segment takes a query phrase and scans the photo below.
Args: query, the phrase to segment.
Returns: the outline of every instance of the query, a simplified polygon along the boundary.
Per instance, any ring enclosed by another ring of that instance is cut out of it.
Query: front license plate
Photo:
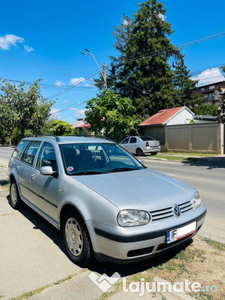
[[[173,229],[173,230],[167,232],[167,243],[170,243],[181,239],[187,236],[192,234],[192,233],[196,232],[196,222],[194,222],[192,223],[187,225],[183,227],[177,229]]]

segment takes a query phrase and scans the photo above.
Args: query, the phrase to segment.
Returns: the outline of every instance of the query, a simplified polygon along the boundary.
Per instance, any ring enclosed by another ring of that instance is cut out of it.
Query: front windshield
[[[142,169],[144,168],[141,163],[128,153],[119,146],[115,144],[103,143],[84,143],[80,144],[66,144],[60,145],[62,156],[64,163],[65,170],[68,175],[82,175],[99,174],[113,172],[129,171]]]

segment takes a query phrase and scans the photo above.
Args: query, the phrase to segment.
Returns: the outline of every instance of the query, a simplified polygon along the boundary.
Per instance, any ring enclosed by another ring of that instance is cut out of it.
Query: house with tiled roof
[[[195,114],[189,109],[185,106],[181,107],[174,108],[161,110],[156,114],[150,117],[140,124],[140,130],[142,134],[151,136],[157,140],[159,140],[161,145],[165,145],[165,126],[175,125],[190,124],[191,122],[194,118]]]

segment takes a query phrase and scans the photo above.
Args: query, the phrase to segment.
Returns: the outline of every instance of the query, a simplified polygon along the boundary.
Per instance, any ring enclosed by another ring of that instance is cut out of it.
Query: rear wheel
[[[76,215],[76,212],[72,213],[73,212],[67,212],[64,218],[63,225],[63,235],[64,241],[68,255],[72,262],[79,265],[84,265],[90,262],[92,257],[92,249],[90,240],[88,235],[87,230],[83,222],[83,221],[79,215]]]
[[[22,204],[22,202],[20,198],[17,186],[15,182],[16,181],[12,181],[10,187],[10,198],[9,202],[12,207],[17,210],[21,208]]]
[[[137,148],[136,151],[137,156],[143,156],[144,154],[141,148]]]

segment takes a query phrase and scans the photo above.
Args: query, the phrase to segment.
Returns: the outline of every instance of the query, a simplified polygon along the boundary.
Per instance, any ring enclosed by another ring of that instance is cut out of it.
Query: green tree
[[[93,98],[87,102],[86,111],[86,121],[91,124],[91,129],[97,134],[101,133],[103,130],[105,135],[113,140],[117,141],[121,140],[125,136],[137,133],[138,127],[142,120],[141,120],[136,116],[134,114],[136,110],[134,106],[132,105],[132,101],[128,98],[123,98],[119,95],[111,91],[107,90],[103,92],[103,94],[96,98]]]
[[[54,120],[50,122],[49,122],[46,129],[48,134],[56,135],[60,136],[67,135],[71,135],[75,133],[74,129],[71,124],[68,123],[64,121],[60,120]]]
[[[123,15],[124,17],[121,21],[120,19],[121,24],[119,27],[118,25],[114,27],[115,31],[112,32],[112,34],[116,39],[115,43],[113,45],[120,55],[118,57],[110,56],[111,62],[108,72],[107,81],[107,85],[108,89],[111,89],[116,92],[120,92],[121,87],[125,88],[124,87],[124,84],[121,82],[120,72],[121,74],[124,67],[124,62],[126,58],[125,54],[128,43],[130,38],[133,25],[133,22],[131,18],[124,13]],[[94,79],[95,83],[95,85],[99,88],[100,92],[103,92],[104,85],[104,81],[101,75],[100,79]],[[118,81],[119,76],[120,78]]]
[[[112,58],[112,63],[108,73],[109,88],[125,97],[131,98],[136,109],[136,113],[144,116],[151,115],[158,112],[159,110],[176,106],[174,99],[176,91],[174,83],[175,75],[171,63],[171,58],[176,58],[181,56],[180,52],[171,42],[170,37],[174,31],[171,28],[171,24],[167,22],[164,18],[166,11],[162,3],[155,0],[149,0],[138,5],[139,9],[134,16],[134,20],[125,20],[120,27],[116,27],[116,42],[114,46],[121,53],[117,59]]]
[[[26,92],[25,87],[25,83],[24,81],[17,86],[3,80],[0,87],[1,95],[1,103],[0,110],[1,124],[7,132],[11,132],[16,127],[20,129],[22,137],[26,136],[25,135],[25,130],[31,130],[35,134],[40,133],[43,129],[48,119],[50,114],[50,110],[54,102],[50,101],[46,101],[43,97],[40,91],[40,87],[38,83],[40,80],[35,81],[28,89]]]
[[[200,94],[195,94],[197,87],[196,88],[197,81],[192,80],[190,73],[185,64],[183,55],[181,55],[176,61],[173,65],[175,77],[174,78],[173,83],[175,87],[176,91],[174,98],[175,105],[176,107],[181,106],[186,106],[190,108],[196,107],[195,106],[195,105],[201,103],[202,100],[204,100],[203,96]]]
[[[219,113],[219,108],[216,106],[212,104],[208,105],[210,104],[201,104],[203,105],[196,106],[191,108],[192,111],[197,115],[208,115],[217,116]]]

